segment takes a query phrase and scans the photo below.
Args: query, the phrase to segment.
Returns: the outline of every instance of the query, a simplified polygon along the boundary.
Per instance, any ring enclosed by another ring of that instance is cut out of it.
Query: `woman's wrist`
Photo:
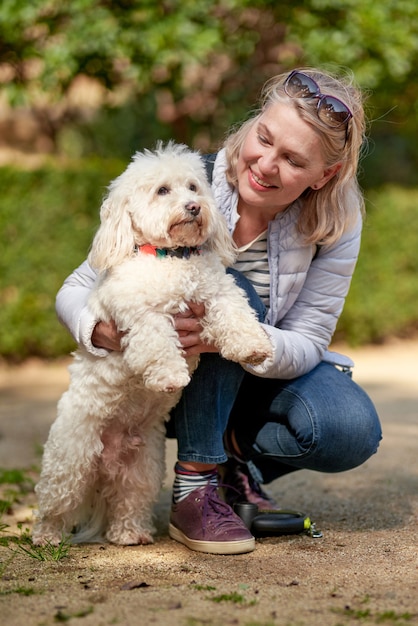
[[[125,333],[118,331],[116,325],[113,321],[107,322],[99,321],[95,326],[92,333],[91,340],[93,346],[100,349],[105,349],[111,351],[121,351],[121,339]]]

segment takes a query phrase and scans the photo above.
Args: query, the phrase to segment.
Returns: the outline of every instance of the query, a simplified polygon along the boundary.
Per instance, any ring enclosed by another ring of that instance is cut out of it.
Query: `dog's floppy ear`
[[[221,259],[223,264],[227,267],[233,265],[236,259],[237,254],[237,250],[230,233],[229,232],[226,221],[223,215],[219,213],[215,207],[216,217],[214,231],[208,243],[211,250],[213,250]]]
[[[131,218],[130,214],[128,210],[129,200],[125,195],[119,193],[113,188],[103,202],[100,211],[101,224],[93,240],[89,256],[89,261],[92,266],[100,272],[110,268],[118,264],[131,255],[134,249],[135,242]]]

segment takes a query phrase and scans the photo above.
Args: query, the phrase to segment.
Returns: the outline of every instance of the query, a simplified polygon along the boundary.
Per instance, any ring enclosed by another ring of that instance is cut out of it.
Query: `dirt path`
[[[270,492],[285,506],[307,511],[324,533],[322,540],[302,535],[258,539],[256,551],[250,554],[229,557],[195,554],[166,537],[174,448],[170,443],[167,453],[169,473],[157,509],[158,534],[154,545],[143,547],[86,546],[71,548],[69,557],[59,562],[41,562],[21,553],[14,555],[9,548],[0,546],[0,623],[4,626],[45,626],[64,621],[85,626],[118,625],[239,626],[339,626],[369,624],[418,625],[418,550],[417,533],[418,503],[418,340],[348,351],[356,362],[355,379],[367,389],[377,406],[383,423],[384,437],[379,453],[360,468],[343,474],[327,476],[303,471],[284,478],[270,486]],[[39,465],[41,447],[55,414],[56,401],[69,381],[64,363],[49,364],[30,362],[17,369],[0,367],[0,468],[25,468]],[[14,528],[18,520],[30,528],[34,494],[28,494],[2,521]]]

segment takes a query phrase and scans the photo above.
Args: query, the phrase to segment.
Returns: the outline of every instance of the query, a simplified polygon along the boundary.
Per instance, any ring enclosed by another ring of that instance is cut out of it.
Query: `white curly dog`
[[[216,345],[223,357],[237,362],[257,364],[272,356],[271,343],[248,304],[245,295],[224,268],[234,262],[235,250],[224,220],[215,206],[201,156],[185,147],[171,142],[165,146],[159,143],[156,150],[136,153],[126,170],[110,184],[100,212],[101,223],[92,244],[88,260],[98,271],[98,280],[87,304],[98,320],[114,320],[121,331],[125,331],[122,352],[110,352],[105,358],[95,357],[81,347],[76,351],[70,369],[70,386],[58,402],[58,413],[45,446],[40,479],[36,487],[39,509],[32,537],[34,544],[56,544],[72,532],[73,543],[106,541],[122,545],[151,543],[153,531],[152,514],[165,472],[165,421],[198,363],[198,358],[185,358],[173,322],[173,315],[186,309],[188,300],[205,304],[202,338]]]

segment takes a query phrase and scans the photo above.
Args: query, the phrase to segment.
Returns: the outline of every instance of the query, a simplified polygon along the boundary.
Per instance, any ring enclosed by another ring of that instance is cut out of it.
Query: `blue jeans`
[[[190,383],[183,392],[181,400],[172,412],[171,425],[178,440],[178,460],[213,464],[224,463],[227,458],[224,450],[223,437],[226,428],[233,428],[243,457],[255,479],[265,484],[296,469],[309,469],[324,472],[340,472],[359,466],[376,452],[381,438],[381,429],[378,416],[370,398],[347,374],[326,363],[321,363],[310,372],[293,380],[267,379],[246,373],[240,365],[224,359],[218,354],[204,353]],[[263,306],[251,285],[239,274],[235,280],[246,289],[250,302],[262,320],[264,315]]]

